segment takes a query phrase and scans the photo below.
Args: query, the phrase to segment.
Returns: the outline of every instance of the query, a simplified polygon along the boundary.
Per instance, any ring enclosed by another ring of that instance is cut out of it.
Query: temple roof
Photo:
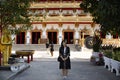
[[[30,10],[30,14],[31,22],[54,22],[54,21],[57,22],[92,22],[92,17],[89,13],[85,13],[80,7],[81,6],[79,6],[82,0],[35,0],[38,2],[33,2],[31,5],[30,9],[28,10]]]

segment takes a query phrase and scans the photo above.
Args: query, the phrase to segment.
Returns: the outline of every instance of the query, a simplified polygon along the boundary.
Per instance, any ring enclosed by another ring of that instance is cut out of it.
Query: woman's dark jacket
[[[59,49],[59,53],[61,54],[58,54],[64,58],[68,56],[70,56],[70,49],[67,45],[65,53],[67,55],[64,55],[64,47],[62,45]]]

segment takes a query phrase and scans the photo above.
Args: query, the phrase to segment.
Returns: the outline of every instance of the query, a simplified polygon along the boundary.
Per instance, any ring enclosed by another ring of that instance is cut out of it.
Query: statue
[[[81,45],[83,48],[84,46],[84,39],[85,41],[84,36],[84,31],[82,34]]]
[[[1,39],[1,44],[0,45],[3,59],[2,64],[3,66],[7,66],[8,65],[8,61],[11,54],[12,42],[12,41],[11,37],[10,32],[6,31],[8,30],[3,30],[3,33]]]

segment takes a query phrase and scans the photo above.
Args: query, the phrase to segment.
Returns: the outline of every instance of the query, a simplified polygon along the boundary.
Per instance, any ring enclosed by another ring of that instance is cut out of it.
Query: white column
[[[47,38],[46,31],[47,30],[43,30],[42,37],[42,39],[46,39]]]
[[[80,37],[78,30],[76,30],[74,36],[75,39],[79,39]]]
[[[26,44],[30,44],[30,42],[31,36],[29,31],[27,31],[26,38]]]
[[[62,30],[60,28],[58,37],[59,39],[59,44],[61,45],[63,35],[62,37]]]
[[[12,34],[11,36],[12,40],[12,44],[15,44],[15,39],[16,35]]]
[[[74,35],[75,43],[73,44],[78,44],[78,41],[80,37],[78,30],[76,30]]]

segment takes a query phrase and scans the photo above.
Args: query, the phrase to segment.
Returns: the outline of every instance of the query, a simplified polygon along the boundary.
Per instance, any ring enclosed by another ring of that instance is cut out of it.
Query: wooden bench
[[[27,58],[27,63],[31,63],[29,62],[34,60],[33,59],[34,50],[20,50],[16,51],[16,54],[21,57],[24,58],[25,55]]]

